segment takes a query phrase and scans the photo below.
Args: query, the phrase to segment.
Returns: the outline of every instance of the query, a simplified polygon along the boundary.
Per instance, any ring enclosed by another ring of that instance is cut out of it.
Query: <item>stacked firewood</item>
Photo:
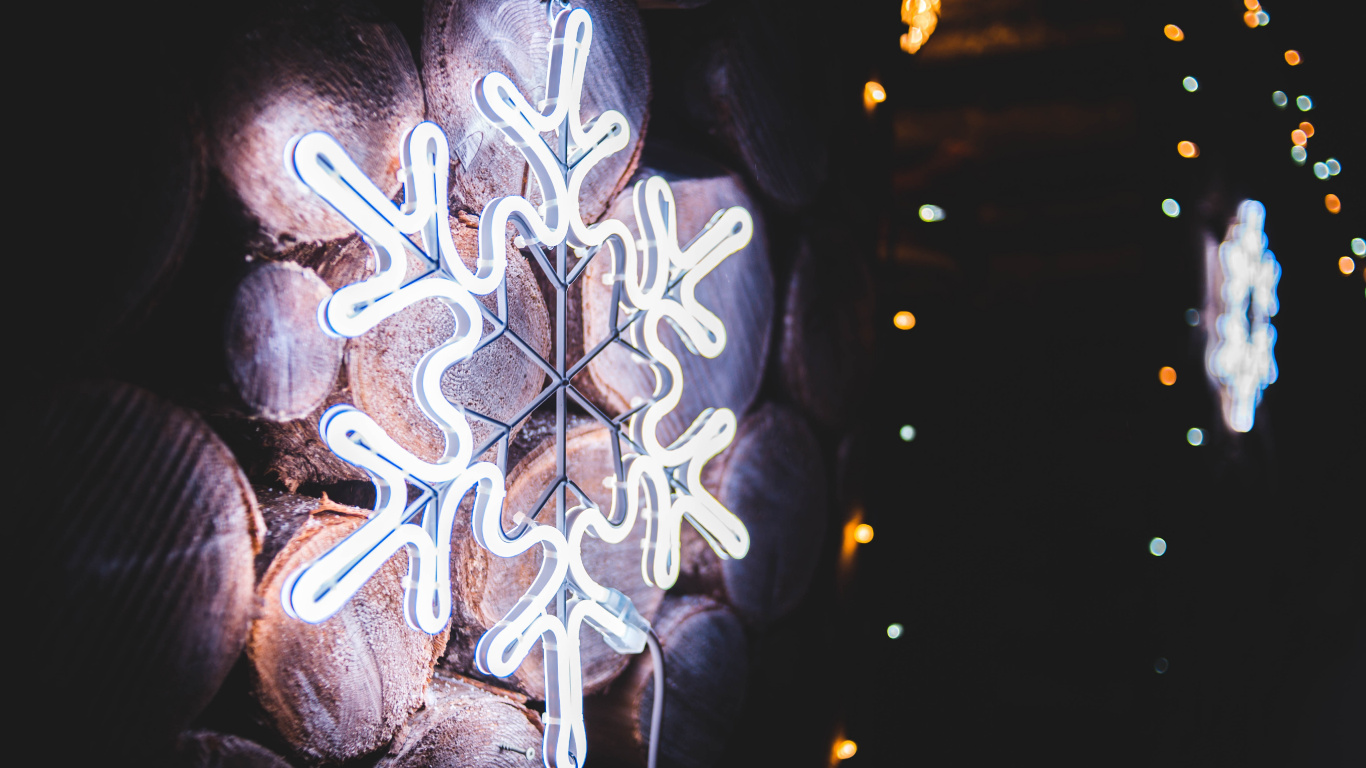
[[[137,117],[165,140],[140,176],[149,222],[125,257],[110,248],[88,255],[137,270],[96,287],[114,309],[81,306],[92,366],[54,364],[43,370],[24,421],[39,438],[22,483],[44,488],[28,511],[42,561],[37,660],[53,713],[74,698],[89,715],[69,754],[132,755],[184,765],[532,765],[539,760],[545,687],[539,650],[509,679],[485,677],[473,665],[473,645],[517,602],[540,568],[538,552],[504,561],[473,541],[467,509],[456,523],[451,563],[454,611],[447,631],[433,637],[406,626],[402,608],[406,554],[395,555],[335,616],[315,626],[290,618],[280,603],[284,580],[364,524],[374,500],[367,474],[331,454],[317,432],[320,415],[335,403],[354,403],[414,455],[435,461],[444,444],[413,398],[411,371],[454,327],[449,311],[434,300],[417,303],[358,338],[340,340],[320,330],[317,308],[333,291],[374,272],[372,251],[347,222],[287,173],[281,157],[292,137],[315,129],[330,132],[384,192],[400,200],[399,149],[404,132],[423,119],[439,123],[451,143],[450,227],[461,256],[472,266],[480,210],[493,197],[518,193],[540,202],[521,154],[472,107],[471,87],[485,72],[504,72],[534,102],[544,96],[550,26],[542,0],[431,0],[386,10],[350,1],[269,3],[224,25],[199,54],[189,85]],[[656,628],[667,664],[661,764],[706,766],[721,759],[744,701],[753,641],[801,602],[829,536],[831,462],[869,351],[868,281],[859,255],[842,251],[836,234],[803,224],[774,242],[773,221],[800,225],[819,191],[825,161],[818,129],[796,123],[785,69],[744,33],[763,18],[746,3],[641,3],[663,17],[703,14],[714,33],[695,49],[672,42],[678,66],[655,59],[637,6],[608,0],[575,0],[594,17],[582,115],[617,109],[631,122],[632,144],[593,169],[580,200],[585,221],[618,217],[634,228],[633,183],[659,174],[673,186],[681,243],[700,233],[717,210],[743,205],[757,221],[754,238],[699,284],[697,298],[727,325],[728,347],[714,360],[691,354],[671,329],[662,334],[684,365],[684,399],[660,427],[666,445],[708,407],[732,408],[741,421],[734,443],[707,466],[706,488],[747,525],[753,543],[746,559],[722,560],[685,524],[683,576],[668,594],[642,582],[639,547],[589,541],[583,558],[596,579],[623,590]],[[654,683],[649,655],[623,657],[586,631],[582,665],[594,762],[642,765],[649,736]],[[452,402],[507,420],[531,403],[547,382],[541,370],[504,337],[444,373],[441,389]],[[554,294],[535,262],[508,234],[508,326],[546,359],[554,354]],[[504,525],[530,510],[555,474],[554,423],[539,412],[513,430]],[[620,414],[654,392],[649,367],[611,346],[574,383],[608,414]],[[570,364],[607,334],[612,265],[598,258],[569,292]],[[568,475],[600,505],[610,506],[611,432],[581,413],[570,413]],[[651,137],[651,76],[665,65],[688,89],[671,107],[689,122],[670,139]],[[476,443],[491,433],[475,422]]]

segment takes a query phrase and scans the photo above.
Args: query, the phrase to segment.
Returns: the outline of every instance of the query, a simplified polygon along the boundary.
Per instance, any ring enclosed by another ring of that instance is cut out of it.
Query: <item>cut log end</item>
[[[394,555],[333,617],[314,625],[286,616],[280,601],[284,579],[358,529],[366,521],[368,512],[319,500],[301,521],[307,503],[289,494],[268,495],[264,514],[277,525],[294,528],[294,534],[279,549],[256,590],[263,611],[253,626],[248,647],[255,696],[279,734],[304,759],[320,761],[343,761],[373,752],[391,739],[413,711],[421,705],[435,659],[446,643],[447,633],[432,636],[411,628],[405,623],[403,606],[406,554]]]
[[[501,695],[462,680],[438,677],[432,681],[426,696],[425,706],[412,717],[403,732],[389,749],[389,754],[377,764],[377,768],[530,768],[541,764],[542,728],[538,715],[508,695]]]
[[[225,349],[229,372],[237,391],[252,415],[278,422],[302,418],[316,409],[334,388],[342,358],[343,341],[323,333],[317,318],[319,306],[332,294],[329,288],[313,271],[289,262],[267,263],[250,271],[238,287],[230,309],[225,337]]]

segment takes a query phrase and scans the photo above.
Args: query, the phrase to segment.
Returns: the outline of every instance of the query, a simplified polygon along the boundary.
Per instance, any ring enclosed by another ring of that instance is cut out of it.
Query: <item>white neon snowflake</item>
[[[390,202],[329,135],[317,132],[298,138],[286,152],[295,174],[353,224],[375,251],[376,275],[338,290],[318,310],[325,331],[343,337],[357,337],[416,301],[433,298],[444,302],[456,320],[452,337],[422,357],[412,377],[416,403],[445,435],[445,452],[436,462],[425,462],[397,444],[373,419],[351,405],[333,406],[320,420],[319,431],[335,454],[370,473],[377,491],[376,514],[345,541],[288,577],[281,598],[289,615],[314,623],[330,618],[400,548],[408,549],[404,616],[413,628],[436,635],[451,618],[450,549],[453,521],[462,498],[474,491],[473,537],[500,557],[516,557],[539,543],[544,551],[541,571],[516,606],[478,641],[475,662],[483,672],[506,678],[516,670],[539,639],[544,650],[546,675],[545,764],[562,768],[581,764],[586,755],[579,636],[584,622],[597,629],[618,653],[639,653],[650,627],[623,593],[593,581],[580,557],[585,533],[617,545],[631,535],[638,513],[648,522],[641,571],[646,582],[667,589],[678,579],[681,520],[688,519],[723,557],[744,557],[749,547],[744,525],[701,486],[702,467],[733,440],[737,419],[729,409],[707,409],[675,443],[664,447],[656,435],[658,424],[681,400],[682,366],[657,335],[660,321],[668,321],[693,353],[715,358],[727,341],[721,320],[695,300],[696,283],[752,237],[753,221],[742,207],[719,211],[687,248],[679,248],[674,197],[662,177],[642,181],[633,189],[639,242],[617,218],[586,226],[577,203],[588,170],[630,142],[630,125],[618,111],[607,111],[585,124],[579,118],[580,97],[593,28],[587,11],[565,10],[554,19],[545,102],[534,109],[505,75],[488,73],[474,87],[475,106],[524,154],[546,202],[538,207],[519,195],[489,201],[480,218],[476,271],[465,268],[451,241],[447,204],[449,145],[440,127],[425,121],[411,130],[403,143],[404,207]],[[553,380],[550,387],[508,425],[448,403],[438,386],[443,371],[504,334],[515,336],[506,323],[505,242],[510,224],[561,293],[604,247],[613,259],[612,333],[569,370],[560,351],[554,366],[519,344]],[[554,391],[560,415],[557,437],[564,446],[564,400],[568,396],[616,432],[613,507],[606,516],[568,479],[561,459],[554,491],[561,510],[568,490],[582,503],[565,511],[562,528],[519,515],[514,532],[501,528],[506,468],[472,459],[486,451]],[[571,380],[603,347],[621,343],[653,367],[657,396],[617,419],[610,418],[573,389]],[[498,431],[488,444],[475,448],[467,416],[492,422]],[[429,264],[425,275],[403,285],[407,249]],[[497,291],[499,312],[492,314],[473,298]],[[567,247],[581,257],[572,270],[564,267]],[[559,154],[542,137],[549,132],[559,140]],[[551,267],[544,248],[556,247],[556,265]],[[495,327],[486,337],[479,334],[486,319]],[[407,504],[409,484],[421,492]]]
[[[1269,320],[1278,313],[1277,285],[1282,271],[1264,235],[1265,209],[1258,201],[1248,200],[1239,205],[1237,217],[1217,251],[1222,278],[1217,295],[1219,310],[1211,336],[1207,365],[1210,375],[1220,387],[1223,415],[1228,428],[1238,432],[1246,432],[1252,429],[1256,409],[1267,386],[1276,381],[1278,374],[1274,353],[1276,330]]]

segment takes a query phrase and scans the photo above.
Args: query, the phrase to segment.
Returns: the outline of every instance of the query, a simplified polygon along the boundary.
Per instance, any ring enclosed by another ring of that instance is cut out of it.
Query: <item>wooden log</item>
[[[229,373],[240,397],[253,415],[274,421],[296,420],[314,411],[334,388],[342,359],[342,340],[324,334],[317,319],[319,305],[329,297],[332,291],[313,271],[289,262],[265,263],[249,273],[239,285],[229,311],[224,344]]]
[[[33,712],[54,712],[78,695],[84,708],[100,714],[82,726],[81,744],[70,745],[72,750],[97,749],[104,756],[153,757],[174,747],[175,738],[213,697],[242,650],[256,606],[250,587],[252,557],[261,544],[264,526],[251,488],[230,452],[199,416],[129,384],[103,382],[72,385],[33,398],[11,426],[37,442],[36,449],[20,450],[20,490],[33,490],[39,498],[19,500],[31,531],[21,538],[37,558],[42,575],[23,598],[35,601],[29,609],[16,611],[31,623],[33,636],[23,664],[42,676],[29,690]]]
[[[365,411],[401,445],[426,460],[436,460],[444,450],[444,436],[419,408],[412,392],[412,374],[423,354],[449,338],[455,327],[449,310],[434,299],[408,307],[365,334],[346,342],[343,371],[319,405],[303,417],[276,424],[255,421],[235,426],[243,442],[253,447],[252,476],[274,478],[292,491],[307,483],[325,486],[343,482],[369,480],[363,471],[338,459],[328,448],[317,431],[322,412],[338,403],[350,403]],[[544,385],[545,373],[506,336],[495,341],[445,372],[441,389],[450,401],[506,423],[533,401]],[[508,241],[507,287],[508,327],[545,359],[552,349],[549,315],[530,263]],[[339,240],[295,246],[283,256],[316,272],[328,288],[335,290],[374,274],[370,249],[358,235]],[[477,219],[463,214],[451,221],[452,236],[462,260],[473,269],[477,253]],[[494,433],[494,426],[470,416],[471,433],[477,446]],[[302,300],[297,311],[298,335],[308,339],[316,338],[312,327],[305,329]],[[408,280],[421,274],[419,260],[410,253]],[[496,312],[496,295],[477,297],[489,309]],[[484,333],[492,331],[492,325],[485,320]]]
[[[218,69],[215,91],[210,101],[210,146],[213,162],[255,229],[255,247],[270,252],[298,242],[342,238],[353,232],[351,225],[314,193],[290,176],[282,159],[287,144],[297,135],[320,130],[331,134],[380,188],[392,197],[399,191],[400,145],[405,132],[423,119],[424,107],[419,77],[412,54],[398,27],[365,2],[343,2],[323,5],[298,0],[284,4],[268,4],[230,39]]]
[[[406,556],[394,556],[333,616],[320,624],[309,624],[284,614],[280,591],[288,575],[328,550],[365,523],[368,511],[264,489],[260,494],[264,516],[273,531],[266,550],[278,547],[255,590],[261,605],[260,617],[253,623],[247,649],[251,666],[253,693],[273,726],[299,757],[309,761],[343,761],[373,752],[390,740],[413,712],[421,706],[435,660],[446,642],[448,631],[434,637],[406,626],[403,609]]]
[[[823,51],[814,46],[810,22],[798,13],[785,20],[785,9],[780,3],[769,9],[752,0],[711,4],[692,13],[659,15],[651,21],[651,41],[654,60],[671,62],[658,70],[660,102],[668,102],[693,129],[714,139],[763,196],[784,211],[796,211],[813,203],[829,165],[822,66],[829,68]]]
[[[289,763],[283,758],[260,745],[239,736],[202,730],[185,732],[180,736],[175,756],[171,764],[173,768],[289,768]]]
[[[539,765],[543,730],[539,716],[524,706],[525,702],[514,694],[498,693],[463,680],[437,676],[428,689],[425,706],[413,715],[403,732],[390,748],[388,754],[376,764],[376,768],[527,768]]]
[[[545,3],[540,0],[504,0],[480,3],[473,0],[439,0],[427,4],[422,53],[422,71],[428,118],[444,127],[452,146],[452,206],[477,215],[491,198],[520,193],[538,205],[542,199],[536,184],[529,182],[528,167],[520,151],[503,139],[502,134],[476,111],[471,96],[474,84],[487,73],[500,72],[508,76],[533,105],[545,97],[550,32]],[[574,5],[588,9],[593,18],[593,36],[584,79],[581,118],[586,122],[608,110],[618,110],[629,122],[633,140],[627,147],[600,162],[586,177],[580,202],[583,220],[590,223],[600,217],[636,166],[648,119],[648,106],[651,96],[649,58],[642,24],[635,6],[607,0],[589,0]]]
[[[669,596],[665,599],[654,624],[664,658],[664,705],[657,765],[699,768],[718,764],[743,707],[749,670],[746,635],[739,619],[729,608],[701,595]],[[605,695],[585,700],[585,718],[590,740],[590,757],[615,765],[646,766],[654,699],[654,665],[650,652],[639,655]]]
[[[469,508],[465,507],[455,526],[463,534],[452,539],[452,577],[455,611],[461,615],[442,666],[469,676],[478,676],[473,661],[474,647],[482,633],[502,619],[526,591],[538,573],[542,559],[539,546],[517,558],[505,559],[491,555],[470,536]],[[641,571],[641,550],[635,538],[614,546],[588,536],[583,545],[583,562],[594,579],[627,595],[645,618],[654,616],[664,592],[644,583]],[[572,425],[566,445],[568,476],[603,510],[610,510],[611,495],[603,480],[614,475],[610,430],[581,417]],[[503,526],[513,530],[515,514],[531,515],[536,502],[556,476],[555,440],[552,433],[508,472],[508,493],[503,512]],[[610,649],[597,632],[585,629],[581,641],[584,691],[590,693],[603,689],[631,660]],[[539,700],[545,699],[543,656],[538,646],[511,677],[497,682]],[[536,519],[553,524],[556,506],[553,498]],[[579,503],[571,491],[568,495],[568,506]]]
[[[683,433],[704,408],[726,406],[740,415],[746,411],[761,387],[774,313],[774,282],[768,257],[767,242],[759,207],[736,175],[701,157],[665,143],[652,144],[632,182],[658,175],[668,180],[675,197],[679,243],[685,245],[702,230],[716,212],[736,205],[748,209],[756,221],[751,243],[728,257],[697,285],[697,299],[724,321],[727,337],[726,349],[713,360],[689,352],[672,328],[660,332],[661,339],[678,358],[683,370],[683,394],[678,406],[660,422],[660,441],[666,445]],[[649,398],[656,384],[651,368],[637,361],[629,350],[613,343],[587,367],[588,393],[612,414],[622,413],[635,398]],[[613,268],[609,259],[595,257],[581,281],[583,344],[589,350],[609,335],[611,288],[603,279]],[[625,221],[638,238],[630,188],[615,200],[609,215]]]
[[[347,360],[348,379],[355,404],[373,418],[399,444],[429,462],[440,458],[444,449],[444,436],[419,408],[412,392],[412,373],[426,352],[449,339],[455,324],[449,309],[433,298],[407,308],[351,342]],[[448,400],[505,423],[510,421],[541,392],[546,379],[543,370],[520,350],[511,339],[504,336],[445,372],[440,383]],[[509,245],[506,276],[509,328],[545,359],[551,352],[551,334],[549,315],[532,270],[537,269]],[[469,267],[475,267],[477,228],[453,221],[452,229],[460,255]],[[472,416],[469,421],[476,446],[490,437],[496,428]],[[477,298],[491,310],[496,310],[496,297],[492,294]],[[485,321],[484,332],[492,331],[492,325]]]
[[[847,425],[862,401],[862,393],[872,373],[875,298],[872,279],[865,263],[855,254],[838,252],[836,235],[826,232],[824,237],[803,237],[799,243],[798,254],[786,293],[781,342],[781,364],[784,385],[797,404],[817,425],[836,430]]]
[[[679,591],[708,593],[732,606],[749,625],[763,627],[792,610],[803,598],[814,573],[827,526],[827,482],[820,447],[803,418],[791,408],[767,402],[741,421],[735,442],[709,465],[703,481],[716,488],[716,498],[743,521],[751,535],[751,547],[745,558],[720,560],[692,526],[684,525],[681,547],[682,570],[678,585]]]

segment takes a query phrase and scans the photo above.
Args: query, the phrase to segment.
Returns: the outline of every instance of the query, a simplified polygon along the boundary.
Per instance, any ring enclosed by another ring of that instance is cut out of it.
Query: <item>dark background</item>
[[[756,720],[812,752],[844,735],[859,744],[850,765],[984,765],[1003,760],[1065,765],[1361,765],[1366,759],[1366,628],[1362,605],[1363,343],[1366,316],[1361,271],[1340,275],[1336,261],[1362,232],[1358,107],[1361,69],[1344,7],[1324,2],[1269,5],[1270,25],[1248,30],[1240,2],[1099,3],[1038,0],[945,0],[938,29],[915,57],[898,51],[895,2],[812,7],[813,18],[840,18],[838,93],[850,95],[832,139],[832,174],[844,214],[874,230],[877,347],[845,516],[861,505],[877,536],[857,554],[856,574],[843,593],[836,586],[838,526],[806,607],[763,642]],[[1184,310],[1203,306],[1204,237],[1222,238],[1239,200],[1263,201],[1270,247],[1282,265],[1276,353],[1281,378],[1267,390],[1251,433],[1227,432],[1204,368],[1205,326],[1187,326]],[[791,753],[777,740],[740,736],[733,765]],[[1289,133],[1303,119],[1315,124],[1308,165],[1291,163]],[[856,98],[868,77],[881,81],[889,96],[868,120]],[[1309,167],[1330,155],[1343,162],[1344,173],[1325,183]],[[921,203],[941,205],[948,218],[927,225],[916,214]],[[910,332],[894,329],[891,316],[904,308],[918,318]],[[1198,142],[1201,157],[1183,160],[1174,149],[1182,138]],[[1179,372],[1176,386],[1162,387],[1156,373],[1165,364]],[[1304,115],[1292,103],[1300,92],[1312,95],[1315,109]],[[820,708],[836,725],[828,734],[805,706]],[[1327,191],[1345,201],[1337,217],[1323,208]],[[1175,220],[1159,210],[1166,196],[1183,205]],[[1186,443],[1190,426],[1206,431],[1203,447]],[[1180,44],[1163,37],[1167,22],[1183,27]],[[1155,535],[1169,543],[1162,558],[1147,551]],[[1305,63],[1291,69],[1282,56],[1298,48]],[[1270,96],[1280,88],[1292,106],[1277,110]],[[913,443],[897,437],[903,423],[918,430]],[[893,621],[907,628],[895,641],[884,632]],[[1186,74],[1200,80],[1196,94],[1180,86]]]

